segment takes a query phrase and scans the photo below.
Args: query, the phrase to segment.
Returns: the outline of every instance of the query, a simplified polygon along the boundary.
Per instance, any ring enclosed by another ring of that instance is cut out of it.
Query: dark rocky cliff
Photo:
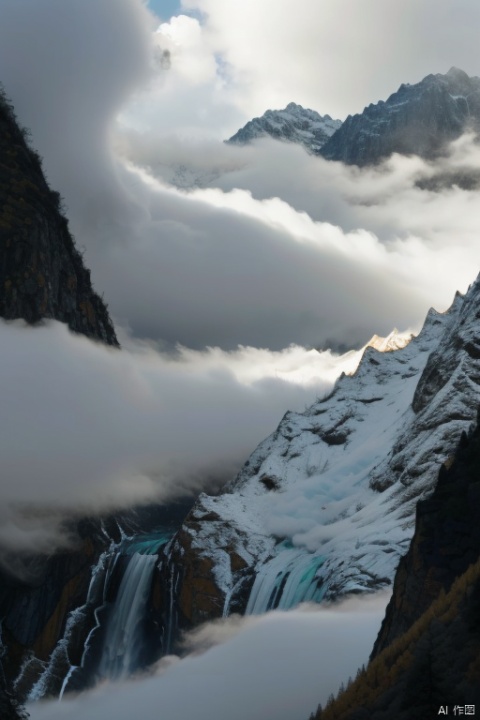
[[[17,701],[8,690],[6,681],[0,663],[0,718],[3,720],[25,720],[28,716],[19,706]]]
[[[3,660],[7,684],[15,689],[21,699],[25,700],[29,691],[38,679],[59,640],[64,634],[67,616],[71,611],[84,605],[91,580],[92,566],[97,562],[100,555],[109,545],[109,540],[101,531],[100,522],[96,520],[83,520],[72,529],[78,539],[74,549],[47,556],[31,557],[28,563],[28,572],[23,579],[10,576],[5,572],[0,573],[0,616],[2,620],[3,640],[7,651]],[[72,643],[68,649],[71,661],[80,663],[85,638],[94,622],[93,613],[95,608],[87,607],[77,630],[77,643]],[[19,683],[19,674],[22,667],[22,676]]]
[[[327,159],[362,166],[375,163],[395,152],[406,155],[413,154],[430,159],[441,153],[446,143],[457,138],[467,129],[478,131],[480,124],[480,78],[470,77],[461,70],[452,67],[447,74],[429,75],[415,85],[404,84],[385,101],[369,105],[362,113],[347,117],[343,124],[321,148],[318,153]]]
[[[469,438],[464,432],[455,459],[442,466],[435,491],[431,497],[418,503],[417,508],[415,533],[408,552],[401,560],[396,574],[392,599],[388,605],[386,615],[372,653],[373,658],[402,634],[426,611],[442,592],[448,593],[456,578],[466,572],[469,566],[480,558],[480,431],[478,426]]]
[[[31,325],[49,317],[66,323],[73,331],[118,347],[116,335],[105,304],[92,288],[90,272],[85,266],[69,231],[67,220],[61,211],[61,196],[49,188],[43,173],[39,156],[32,150],[26,140],[27,133],[18,126],[15,115],[4,94],[0,92],[0,316],[9,319],[23,318]]]
[[[415,533],[406,556],[401,560],[395,578],[393,593],[368,666],[346,690],[313,716],[314,720],[389,720],[393,718],[400,720],[437,716],[440,706],[449,706],[449,715],[466,714],[465,707],[480,704],[480,430],[478,426],[468,434],[463,433],[457,452],[441,469],[436,489],[430,498],[418,503]],[[455,706],[462,708],[462,713],[452,712]]]
[[[12,107],[0,89],[0,317],[10,320],[21,318],[33,325],[45,319],[54,319],[66,323],[71,330],[118,348],[118,341],[105,304],[92,288],[90,272],[86,267],[69,231],[68,222],[62,211],[60,194],[50,189],[44,176],[40,159],[27,141],[28,133],[19,127]],[[37,673],[62,635],[68,612],[84,602],[90,580],[91,568],[108,542],[99,531],[99,522],[82,521],[71,526],[78,539],[76,550],[48,557],[31,558],[29,562],[29,581],[23,581],[11,576],[4,570],[0,571],[0,616],[2,627],[2,670],[0,674],[0,718],[16,718],[18,711],[12,693],[12,683],[28,652],[35,660],[32,666]]]

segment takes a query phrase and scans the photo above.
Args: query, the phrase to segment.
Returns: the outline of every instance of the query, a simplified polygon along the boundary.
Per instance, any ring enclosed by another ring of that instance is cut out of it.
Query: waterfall
[[[64,675],[59,697],[61,698],[71,678],[78,668],[70,663],[69,652],[70,643],[79,626],[84,623],[88,614],[89,608],[99,606],[102,601],[103,590],[106,580],[109,576],[109,564],[113,553],[109,550],[101,554],[96,565],[92,566],[92,573],[86,599],[84,605],[74,609],[68,614],[64,632],[35,683],[31,687],[27,695],[27,701],[38,701],[46,695],[53,694],[60,678]],[[17,678],[14,682],[14,688],[17,692],[23,681],[23,677],[34,660],[33,656],[29,656],[24,663]],[[85,644],[87,648],[91,632]]]
[[[256,576],[249,598],[245,614],[250,615],[260,614],[276,608],[285,610],[294,608],[300,603],[309,601],[320,602],[325,592],[317,573],[324,560],[322,556],[309,553],[302,549],[282,548],[276,556],[261,567]]]
[[[112,679],[123,678],[135,671],[138,667],[143,638],[143,622],[151,587],[152,578],[157,558],[156,554],[141,554],[136,552],[131,555],[125,572],[121,581],[117,596],[109,616],[99,669],[100,676]]]
[[[62,634],[47,660],[41,660],[32,652],[26,654],[13,684],[16,692],[23,700],[36,701],[46,697],[56,696],[61,700],[67,692],[89,688],[98,676],[110,678],[121,677],[156,660],[163,646],[161,628],[148,605],[154,570],[160,549],[172,538],[176,528],[169,524],[161,525],[151,532],[128,537],[119,524],[120,541],[116,542],[109,536],[102,521],[100,528],[103,535],[110,544],[91,568],[90,581],[80,605],[69,611],[64,620],[64,628]],[[165,621],[169,628],[172,622],[168,615]],[[169,629],[170,636],[174,629]]]

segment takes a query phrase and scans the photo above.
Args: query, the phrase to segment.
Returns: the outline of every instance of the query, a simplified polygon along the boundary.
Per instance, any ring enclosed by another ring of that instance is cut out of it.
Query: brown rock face
[[[3,640],[9,651],[3,659],[5,673],[9,682],[16,678],[27,653],[31,654],[40,661],[39,670],[43,669],[41,664],[47,661],[63,633],[67,616],[70,611],[84,603],[90,582],[92,565],[106,546],[105,539],[97,532],[93,524],[84,523],[82,543],[75,550],[59,553],[49,558],[41,557],[31,559],[30,569],[34,580],[23,582],[2,572],[0,574],[0,614],[2,618]]]
[[[89,270],[84,267],[82,257],[75,245],[68,228],[68,222],[61,211],[61,200],[58,193],[50,190],[43,174],[39,156],[26,143],[26,133],[19,128],[13,110],[6,100],[4,95],[0,93],[0,316],[9,319],[23,318],[32,325],[47,317],[67,323],[71,330],[118,347],[118,341],[105,304],[92,288]]]
[[[222,615],[224,600],[223,594],[217,586],[213,572],[214,565],[211,559],[196,553],[192,546],[192,538],[184,531],[180,531],[178,539],[184,551],[182,567],[182,581],[178,601],[179,610],[190,625],[194,626]],[[180,557],[176,562],[180,565]]]
[[[175,645],[182,631],[189,630],[205,622],[221,617],[228,609],[228,614],[244,612],[254,577],[252,570],[226,538],[221,550],[223,560],[222,567],[217,567],[213,558],[198,540],[198,534],[202,526],[192,510],[161,559],[160,571],[155,577],[153,593],[153,607],[156,614],[167,627],[166,640],[164,651],[168,653],[175,649]],[[206,521],[219,528],[223,527],[221,519],[214,513],[202,515],[202,522]],[[222,578],[231,578],[230,584],[236,591],[227,594]]]

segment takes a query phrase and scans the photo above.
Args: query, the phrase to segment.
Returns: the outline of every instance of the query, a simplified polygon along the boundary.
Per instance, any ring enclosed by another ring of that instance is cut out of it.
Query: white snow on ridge
[[[254,118],[230,138],[227,142],[237,144],[246,144],[258,138],[269,136],[279,140],[297,143],[302,145],[310,152],[317,152],[343,123],[339,120],[332,119],[329,115],[321,116],[318,112],[290,102],[284,110],[267,110],[263,116]]]
[[[220,568],[229,552],[235,551],[255,570],[256,578],[247,611],[258,613],[277,606],[289,607],[309,598],[315,600],[382,587],[391,581],[400,556],[405,553],[413,531],[416,502],[433,488],[440,465],[456,447],[461,431],[469,428],[480,400],[480,337],[475,345],[476,307],[480,313],[480,283],[476,283],[465,297],[458,296],[448,313],[430,312],[421,333],[405,347],[383,353],[369,346],[354,376],[341,376],[330,396],[313,404],[305,413],[286,413],[276,431],[255,450],[237,477],[218,498],[202,495],[194,510],[195,520],[212,511],[221,519],[201,524],[195,535],[195,546]],[[240,579],[232,572],[219,578],[219,587],[231,596]],[[374,338],[372,343],[387,350],[397,343],[394,334],[384,342]],[[298,574],[296,589],[291,585],[294,572]]]

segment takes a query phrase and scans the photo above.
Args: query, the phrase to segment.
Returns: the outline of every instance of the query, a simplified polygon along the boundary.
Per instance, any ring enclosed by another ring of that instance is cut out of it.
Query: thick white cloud
[[[385,98],[403,82],[416,82],[429,73],[446,72],[451,65],[457,65],[472,74],[480,74],[476,37],[480,23],[480,9],[474,0],[461,0],[453,5],[451,0],[411,0],[398,4],[373,0],[286,0],[281,3],[271,0],[237,2],[233,0],[185,0],[182,6],[202,12],[204,41],[222,57],[226,75],[237,103],[247,115],[262,114],[267,107],[282,107],[292,100],[342,119],[347,113],[360,112],[366,104]]]
[[[163,52],[168,52],[169,62],[173,68],[174,75],[178,75],[192,85],[203,84],[215,79],[217,70],[216,63],[212,53],[207,49],[202,41],[202,31],[199,20],[183,15],[171,19],[169,23],[162,23],[156,33],[156,43]]]
[[[162,99],[166,114],[170,104],[158,89],[193,93],[213,82],[219,95],[228,97],[234,80],[210,78],[219,61],[212,65],[200,40],[206,32],[210,49],[214,48],[218,31],[229,8],[233,27],[238,8],[235,3],[205,5],[209,20],[176,17],[153,37],[149,16],[138,0],[124,0],[113,8],[112,1],[63,4],[55,0],[7,2],[0,27],[0,60],[6,87],[44,157],[49,179],[64,195],[78,245],[87,247],[86,259],[97,287],[105,294],[114,317],[136,335],[198,348],[211,344],[233,349],[239,344],[281,349],[289,345],[362,344],[373,334],[420,324],[430,304],[445,309],[457,288],[464,289],[473,278],[478,260],[476,195],[457,190],[434,194],[414,187],[420,161],[398,159],[380,170],[357,171],[309,157],[301,150],[272,143],[239,153],[210,145],[194,153],[207,173],[209,157],[220,188],[184,194],[155,182],[146,172],[125,165],[114,153],[120,142],[137,163],[154,166],[162,153],[162,142],[145,140],[141,150],[130,135],[110,143],[115,115],[136,89],[147,88]],[[172,69],[152,71],[152,61],[162,42],[172,57]],[[185,153],[178,141],[168,155],[170,165],[185,165]],[[26,38],[35,32],[36,42],[13,42],[21,25],[27,27]],[[303,11],[291,15],[315,19],[317,10],[304,0]],[[282,34],[285,22],[283,4],[271,30]],[[265,18],[267,3],[259,8],[254,37]],[[253,12],[251,3],[245,3],[246,19]],[[372,2],[366,8],[376,8],[385,22],[385,14]],[[65,63],[55,61],[65,52]]]
[[[207,625],[194,632],[186,641],[190,654],[185,659],[167,658],[160,662],[157,676],[118,685],[107,685],[73,699],[29,705],[32,720],[100,720],[111,718],[129,720],[141,711],[143,720],[157,720],[160,712],[162,720],[196,717],[200,720],[245,720],[303,720],[350,676],[355,676],[358,667],[367,661],[388,597],[384,594],[360,600],[353,599],[327,609],[309,606],[287,613],[273,612],[259,618],[231,618]]]
[[[413,289],[396,252],[392,254],[368,231],[360,230],[347,233],[329,223],[313,222],[306,214],[297,212],[281,199],[255,201],[248,192],[238,191],[227,194],[212,189],[187,195],[155,184],[145,174],[131,170],[123,173],[125,185],[143,206],[146,216],[138,221],[134,217],[128,227],[93,227],[88,216],[77,226],[76,237],[84,237],[88,248],[87,259],[95,269],[95,280],[105,293],[114,314],[122,323],[128,322],[135,334],[196,347],[211,345],[233,348],[240,344],[280,349],[293,343],[309,346],[326,345],[330,339],[358,346],[366,342],[375,331],[386,335],[395,324],[403,329],[419,322],[429,305],[421,286]]]
[[[416,83],[429,73],[445,72],[454,64],[471,74],[480,75],[476,38],[480,21],[480,10],[474,0],[461,0],[453,6],[451,0],[408,0],[400,5],[374,0],[286,0],[280,4],[274,0],[249,0],[239,3],[234,0],[184,0],[185,13],[195,11],[196,17],[181,15],[161,25],[156,41],[170,46],[173,36],[176,44],[172,65],[172,77],[176,84],[176,93],[169,84],[164,96],[177,128],[192,130],[192,114],[207,133],[231,134],[249,118],[262,114],[268,108],[280,108],[293,101],[343,119],[346,115],[362,111],[367,104],[386,98],[404,82]],[[159,103],[152,95],[136,107],[152,127],[163,125]],[[183,91],[194,82],[199,92],[189,97]],[[209,67],[208,74],[200,70]]]
[[[12,428],[22,421],[29,434],[13,438],[5,466],[9,469],[5,501],[26,499],[61,505],[66,499],[61,490],[65,477],[72,481],[69,497],[80,504],[89,496],[100,505],[111,504],[113,496],[125,503],[174,488],[157,478],[173,478],[198,488],[194,467],[202,477],[240,462],[287,410],[312,401],[312,356],[298,348],[284,351],[290,345],[359,344],[374,333],[419,325],[429,305],[445,309],[456,288],[464,289],[479,264],[477,193],[453,188],[437,193],[417,188],[416,181],[440,171],[421,160],[396,158],[380,168],[361,171],[310,157],[300,148],[268,142],[244,150],[197,142],[192,154],[198,170],[216,174],[215,186],[186,193],[160,183],[144,167],[185,161],[185,148],[172,143],[169,156],[153,133],[138,141],[134,133],[112,134],[118,112],[138,89],[175,92],[175,77],[182,92],[220,83],[201,40],[205,34],[211,52],[227,13],[211,0],[209,20],[177,19],[154,36],[151,18],[139,0],[4,1],[0,29],[0,64],[4,81],[22,120],[31,127],[52,184],[65,195],[77,242],[84,246],[97,288],[104,292],[115,317],[135,335],[191,348],[257,346],[228,356],[218,350],[201,353],[185,349],[175,361],[150,350],[114,354],[71,336],[56,326],[31,334],[14,327],[1,329],[13,342],[8,368],[16,367],[18,348],[24,343],[26,358],[44,358],[35,366],[19,359],[17,368],[28,368],[7,390]],[[467,138],[460,140],[450,159],[439,162],[441,171],[461,168],[478,161],[478,152]],[[172,71],[154,66],[159,50],[171,50]],[[38,389],[38,368],[43,367],[50,382]],[[282,36],[283,8],[271,29]],[[281,382],[291,372],[302,378],[299,385]],[[223,66],[226,96],[235,85]],[[303,11],[315,19],[316,8],[304,2]],[[63,374],[55,381],[49,368],[60,366]],[[325,363],[319,375],[318,387],[325,387]],[[284,349],[280,356],[257,348]],[[44,424],[40,419],[48,406],[52,410]],[[237,4],[226,3],[230,8],[234,22]],[[265,23],[263,4],[256,20]],[[124,161],[125,154],[143,169]],[[69,406],[83,409],[71,416]],[[253,6],[244,4],[247,19]],[[72,432],[74,420],[82,431]]]
[[[175,355],[163,354],[149,345],[137,343],[122,335],[123,351],[114,350],[72,334],[60,322],[33,329],[4,322],[0,324],[2,395],[0,407],[0,454],[2,458],[2,480],[0,488],[0,547],[4,550],[49,550],[58,539],[58,526],[65,514],[99,512],[153,499],[167,500],[182,494],[210,488],[213,483],[231,478],[260,440],[272,430],[287,408],[300,410],[329,389],[335,377],[343,370],[353,370],[360,356],[359,352],[340,357],[292,347],[278,354],[254,348],[242,348],[230,354],[215,348],[200,352],[179,348]]]
[[[76,197],[78,206],[88,206],[90,214],[104,205],[119,213],[122,203],[108,142],[110,124],[133,91],[146,85],[153,72],[152,58],[151,17],[141,2],[133,0],[88,0],[66,3],[61,0],[29,0],[19,3],[14,0],[2,0],[2,21],[0,27],[0,80],[13,101],[19,120],[33,131],[33,144],[44,157],[48,178],[67,198]]]

